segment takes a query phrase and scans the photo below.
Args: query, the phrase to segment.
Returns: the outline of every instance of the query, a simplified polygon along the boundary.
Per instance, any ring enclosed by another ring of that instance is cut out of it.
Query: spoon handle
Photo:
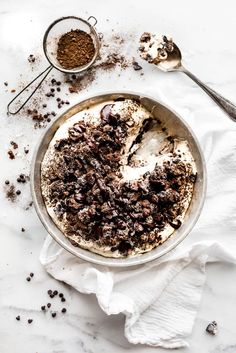
[[[231,102],[225,98],[209,87],[201,81],[193,74],[188,70],[182,66],[181,66],[179,70],[184,73],[188,76],[202,88],[218,105],[224,112],[228,114],[231,119],[236,122],[236,106]]]

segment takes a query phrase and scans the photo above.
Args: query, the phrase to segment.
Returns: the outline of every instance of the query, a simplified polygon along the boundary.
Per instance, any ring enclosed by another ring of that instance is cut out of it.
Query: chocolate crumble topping
[[[75,239],[81,239],[86,242],[91,241],[99,247],[107,248],[112,251],[118,251],[122,256],[126,256],[134,252],[138,248],[146,251],[161,242],[161,232],[168,223],[175,229],[181,227],[181,221],[176,220],[183,210],[182,200],[186,195],[186,184],[193,184],[193,174],[191,165],[183,162],[177,155],[170,161],[163,162],[162,166],[156,165],[153,171],[144,173],[138,180],[123,181],[120,174],[120,169],[123,151],[127,138],[130,121],[129,116],[125,117],[112,113],[113,104],[106,104],[100,112],[101,121],[98,125],[94,125],[89,122],[79,121],[68,129],[69,137],[58,140],[54,146],[54,158],[48,162],[46,169],[42,171],[42,181],[47,184],[48,189],[44,196],[46,201],[53,209],[58,220],[64,222],[64,233],[74,246],[78,245]],[[146,131],[150,125],[149,119],[143,125],[140,131]],[[139,102],[133,102],[138,108]],[[132,158],[128,162],[132,166]]]

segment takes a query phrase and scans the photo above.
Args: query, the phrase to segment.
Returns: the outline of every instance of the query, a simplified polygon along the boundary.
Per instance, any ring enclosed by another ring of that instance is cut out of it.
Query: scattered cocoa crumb
[[[207,325],[206,330],[209,334],[214,335],[216,335],[218,331],[218,326],[216,321],[213,321]]]
[[[31,201],[25,209],[25,210],[29,210],[32,206],[33,205],[33,201]]]
[[[15,89],[11,89],[11,93],[15,93],[17,91]]]
[[[135,71],[141,70],[142,68],[138,63],[137,61],[133,61],[133,63],[132,64]]]
[[[53,110],[53,112],[42,113],[40,112],[36,109],[27,109],[26,114],[31,117],[34,122],[35,120],[35,128],[39,128],[44,127],[46,122],[50,122],[52,120],[48,117],[51,116],[56,116],[56,114]],[[24,150],[26,154],[29,152],[28,148],[25,147]]]
[[[69,92],[72,93],[77,93],[78,91],[78,90],[74,85],[69,87]]]
[[[25,174],[23,174],[21,173],[17,178],[17,182],[20,183],[25,183],[30,180],[29,176]]]
[[[94,66],[90,68],[86,71],[87,72],[81,74],[78,78],[73,80],[74,81],[65,81],[70,84],[69,87],[69,92],[72,93],[76,93],[90,86],[93,81],[94,81],[96,76]]]
[[[28,60],[30,63],[34,63],[35,61],[36,60],[34,55],[32,54],[30,54],[28,58]]]
[[[71,80],[68,79],[66,82],[69,83],[69,92],[72,93],[76,93],[85,89],[89,87],[96,78],[97,74],[99,70],[108,71],[114,69],[118,66],[119,66],[123,69],[128,68],[129,64],[125,57],[122,55],[115,53],[110,53],[112,54],[108,54],[105,60],[101,62],[94,65],[85,72],[80,75],[75,79]]]
[[[16,142],[12,141],[10,143],[13,147],[13,149],[17,149],[18,148],[18,144]]]
[[[125,41],[123,37],[119,34],[114,34],[112,37],[112,41],[118,43],[116,44],[120,44],[120,45],[124,43]]]
[[[13,160],[14,158],[15,160],[15,155],[12,150],[9,149],[7,153],[8,153],[9,159]]]

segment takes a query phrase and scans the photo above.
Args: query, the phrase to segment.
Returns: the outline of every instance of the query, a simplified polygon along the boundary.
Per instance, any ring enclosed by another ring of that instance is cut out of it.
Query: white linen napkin
[[[180,111],[196,133],[204,152],[207,165],[208,179],[208,186],[206,202],[201,216],[197,224],[189,236],[173,251],[159,260],[135,268],[117,269],[99,266],[79,260],[61,248],[48,236],[41,251],[40,260],[46,271],[57,279],[70,285],[80,292],[85,293],[94,293],[102,310],[109,315],[122,313],[126,316],[125,327],[125,335],[130,343],[138,343],[169,348],[175,348],[188,346],[186,339],[190,335],[201,298],[205,277],[205,264],[209,261],[225,261],[236,262],[236,239],[235,235],[236,225],[236,189],[235,185],[236,169],[236,124],[232,122],[225,116],[212,103],[212,109],[197,111],[193,114],[186,110]]]

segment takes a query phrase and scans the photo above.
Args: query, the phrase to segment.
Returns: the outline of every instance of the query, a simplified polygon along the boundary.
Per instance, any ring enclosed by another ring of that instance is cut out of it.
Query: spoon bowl
[[[182,56],[180,50],[174,42],[173,44],[174,50],[171,52],[169,52],[166,60],[158,62],[156,65],[159,69],[165,72],[169,72],[179,70],[182,65]]]

